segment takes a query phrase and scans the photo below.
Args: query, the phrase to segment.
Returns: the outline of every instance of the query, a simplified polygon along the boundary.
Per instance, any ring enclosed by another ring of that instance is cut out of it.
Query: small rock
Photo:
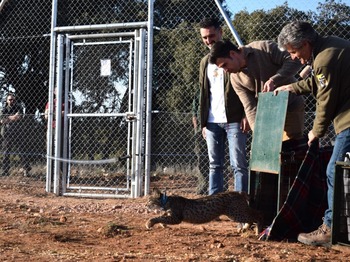
[[[67,222],[67,218],[65,216],[61,216],[59,221],[62,223],[63,223]]]

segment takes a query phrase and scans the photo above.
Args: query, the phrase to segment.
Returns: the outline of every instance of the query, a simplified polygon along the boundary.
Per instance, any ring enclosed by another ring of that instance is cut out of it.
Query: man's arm
[[[195,130],[196,132],[198,125],[198,119],[199,105],[200,93],[200,89],[198,88],[195,92],[192,104],[192,123]]]
[[[266,52],[270,53],[271,62],[277,65],[280,65],[280,67],[275,74],[276,75],[271,76],[270,79],[273,83],[275,86],[279,86],[284,85],[291,83],[291,79],[292,79],[296,76],[302,65],[301,64],[299,60],[292,60],[292,59],[290,55],[287,51],[281,51],[276,43],[272,41],[267,41]]]
[[[241,85],[236,81],[235,80],[235,74],[231,74],[231,83],[235,91],[243,105],[246,117],[250,126],[251,130],[254,130],[254,126],[256,113],[257,104],[257,100],[255,96],[255,92]]]
[[[7,116],[3,116],[0,121],[1,124],[8,124],[8,123],[20,120],[22,118],[22,114],[18,111],[18,112],[12,115]]]

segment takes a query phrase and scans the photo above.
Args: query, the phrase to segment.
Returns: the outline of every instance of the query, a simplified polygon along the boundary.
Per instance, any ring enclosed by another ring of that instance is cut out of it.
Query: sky
[[[318,2],[324,2],[324,0],[226,0],[227,5],[229,10],[234,14],[245,9],[249,12],[251,12],[258,9],[262,9],[266,11],[272,9],[276,7],[284,4],[284,2],[287,2],[289,7],[297,9],[301,11],[306,11],[310,10],[312,11],[316,11],[316,7],[318,6]],[[342,3],[349,3],[350,5],[350,0],[342,0]]]

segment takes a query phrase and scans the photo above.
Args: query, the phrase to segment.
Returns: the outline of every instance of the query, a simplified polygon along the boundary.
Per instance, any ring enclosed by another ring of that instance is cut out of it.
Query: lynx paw
[[[149,219],[146,223],[145,225],[147,229],[151,229],[152,228],[154,224],[152,220],[153,219]]]
[[[250,227],[251,225],[248,223],[239,223],[239,224],[237,228],[237,233],[240,233],[238,234],[246,232]]]

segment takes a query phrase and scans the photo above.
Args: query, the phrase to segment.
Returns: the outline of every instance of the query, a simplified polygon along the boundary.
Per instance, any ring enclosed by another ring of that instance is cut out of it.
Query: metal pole
[[[62,132],[62,98],[63,90],[62,92],[63,80],[63,54],[64,56],[63,49],[63,36],[58,34],[57,41],[57,57],[56,86],[56,101],[54,101],[55,113],[55,152],[54,156],[57,158],[60,158],[62,153],[61,150],[61,146],[62,140],[61,142]],[[61,161],[55,158],[54,163],[54,193],[59,196],[59,190],[61,170]]]
[[[0,3],[0,13],[5,5],[5,3],[9,0],[2,0]]]
[[[55,62],[56,42],[55,44],[56,38],[56,34],[54,30],[57,20],[57,0],[52,0],[52,18],[51,25],[50,56],[50,60],[49,83],[49,95],[48,102],[49,106],[48,110],[47,143],[47,155],[50,156],[52,155],[52,134],[53,100],[54,79],[55,73]],[[51,192],[52,165],[52,160],[48,158],[47,159],[46,182],[46,192]]]
[[[231,21],[227,14],[223,8],[219,0],[215,0],[215,2],[217,5],[228,26],[232,33],[236,41],[239,46],[243,46],[243,43],[240,38],[237,32],[233,26]]]
[[[149,0],[148,15],[148,33],[147,44],[148,42],[147,51],[147,79],[146,102],[146,126],[145,130],[146,134],[145,143],[145,177],[144,194],[147,195],[149,194],[150,184],[150,177],[151,155],[151,132],[152,110],[152,78],[153,56],[153,11],[154,4],[153,6],[154,0]]]
[[[136,166],[135,173],[135,197],[141,197],[142,174],[143,152],[143,139],[144,135],[143,130],[144,100],[144,77],[145,61],[144,57],[145,51],[145,29],[140,29],[139,42],[139,59],[138,76],[139,74],[138,83],[137,111],[136,113],[137,117],[136,138],[135,136],[136,144],[136,163],[135,168]]]
[[[67,35],[67,39],[68,38],[72,40],[78,39],[82,39],[89,38],[87,39],[102,38],[106,38],[123,37],[129,37],[127,36],[133,37],[135,36],[134,32],[121,32],[117,33],[109,33],[91,34],[73,35]]]
[[[132,65],[133,57],[133,52],[135,45],[135,43],[131,41],[130,43],[129,50],[129,62],[130,60],[129,67],[129,79],[128,88],[128,112],[133,112],[133,114],[135,113],[134,108],[132,103],[133,91],[133,63]],[[133,124],[129,121],[127,125],[128,126],[127,133],[127,155],[131,155],[132,154],[132,150],[131,145],[132,147],[131,139],[132,141],[133,130],[132,128],[134,124]],[[131,166],[131,162],[133,162],[128,157],[126,162],[127,168],[127,188],[129,189],[132,171]],[[134,32],[135,40],[136,38],[136,33]]]
[[[139,77],[137,69],[139,68],[139,62],[140,42],[139,37],[140,39],[140,34],[139,30],[135,30],[135,38],[134,61],[134,73],[133,78],[134,76],[132,95],[133,98],[132,103],[133,112],[137,115],[136,121],[132,121],[132,147],[131,152],[132,150],[131,167],[131,197],[136,197],[136,186],[135,184],[137,164],[137,145],[136,141],[137,133],[137,127],[139,119],[137,104],[139,91],[138,93],[138,87]]]
[[[70,49],[70,53],[69,72],[70,70],[69,79],[70,79],[68,88],[71,93],[73,89],[73,84],[74,66],[73,62],[74,52],[74,44],[69,41],[69,45],[66,47]],[[69,113],[65,116],[67,117],[68,137],[69,142],[67,146],[67,158],[70,159],[71,157],[71,140],[72,124],[72,120],[71,122],[72,117],[69,115],[72,115],[73,109],[71,103],[70,106],[67,111]],[[70,184],[70,175],[71,165],[72,164],[68,163],[67,170],[66,184],[66,188],[69,188]]]
[[[98,30],[104,30],[119,29],[132,28],[130,29],[137,28],[142,28],[142,27],[146,28],[148,24],[147,22],[130,22],[128,23],[120,23],[108,24],[88,25],[69,26],[61,27],[56,27],[54,28],[55,32],[65,32],[80,31],[78,32],[89,30],[87,31]]]
[[[66,47],[65,56],[65,72],[64,95],[64,113],[62,117],[63,119],[63,135],[61,136],[64,140],[60,142],[63,144],[63,148],[62,157],[66,159],[68,159],[68,145],[70,144],[68,140],[69,136],[68,135],[68,117],[67,117],[69,108],[71,108],[69,99],[69,88],[70,80],[69,82],[70,70],[70,56],[71,48],[70,50],[71,40],[66,37],[65,40],[65,49]],[[62,193],[63,195],[66,191],[67,185],[68,169],[68,165],[66,162],[62,162],[64,163],[61,163],[62,167],[62,177],[61,179]]]

